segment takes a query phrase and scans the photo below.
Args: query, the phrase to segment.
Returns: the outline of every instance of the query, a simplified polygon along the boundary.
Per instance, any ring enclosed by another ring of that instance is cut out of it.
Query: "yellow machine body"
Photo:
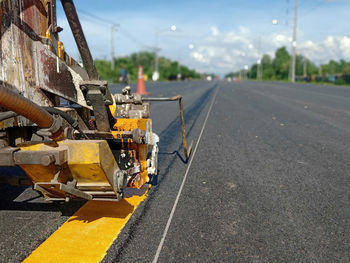
[[[136,151],[138,155],[137,157],[139,161],[141,168],[141,173],[136,176],[127,186],[131,187],[140,189],[146,182],[148,182],[149,178],[147,170],[147,156],[149,149],[148,145],[144,144],[139,144],[133,143],[133,141],[129,139],[129,140],[123,143],[127,144],[128,149]],[[151,119],[125,119],[119,118],[121,119],[117,119],[114,128],[116,131],[112,131],[112,134],[116,139],[118,135],[117,131],[122,132],[125,131],[131,131],[135,129],[140,129],[146,131],[151,127]]]
[[[0,30],[2,34],[0,41],[0,64],[4,71],[0,79],[0,178],[0,182],[22,182],[27,180],[26,185],[31,184],[48,199],[67,200],[81,198],[89,200],[119,200],[123,197],[125,188],[141,188],[147,183],[156,184],[158,172],[157,163],[159,138],[152,130],[152,123],[150,117],[150,101],[179,101],[183,141],[186,160],[189,155],[185,135],[183,111],[181,96],[169,98],[148,98],[132,92],[127,82],[119,93],[111,94],[106,81],[100,79],[82,29],[74,2],[69,0],[60,0],[72,32],[83,63],[83,67],[65,52],[63,44],[58,36],[62,29],[57,23],[56,10],[56,1],[39,0],[35,1],[8,0],[0,2]],[[21,175],[4,175],[3,171],[9,167]]]
[[[119,169],[115,157],[106,140],[67,140],[43,143],[27,143],[18,145],[20,150],[16,156],[18,162],[21,163],[21,156],[46,156],[53,151],[62,153],[59,162],[52,160],[52,163],[21,164],[19,165],[33,183],[36,189],[44,193],[47,198],[68,198],[82,197],[67,193],[64,189],[60,189],[61,185],[68,184],[73,181],[77,190],[90,195],[92,199],[109,198],[115,195],[113,187],[113,175],[115,171]],[[129,181],[127,186],[140,189],[149,181],[147,162],[148,144],[135,144],[131,138],[122,142],[122,147],[135,152],[137,156],[134,156],[140,164],[140,171]],[[123,131],[131,131],[135,129],[140,129],[146,131],[150,125],[151,119],[117,119],[114,128],[116,130],[111,132],[116,139],[121,135]]]

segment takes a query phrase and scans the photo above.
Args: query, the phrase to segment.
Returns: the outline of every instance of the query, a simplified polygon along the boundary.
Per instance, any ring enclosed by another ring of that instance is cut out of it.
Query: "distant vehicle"
[[[153,71],[152,78],[153,81],[158,81],[160,76],[159,73],[160,72],[155,71],[154,73]]]
[[[121,65],[121,68],[119,74],[119,82],[121,83],[128,84],[128,73],[124,66],[125,65]]]
[[[206,79],[208,81],[212,81],[212,76],[207,76]]]
[[[330,75],[328,78],[328,82],[330,82],[335,83],[336,81],[336,76],[334,75]]]

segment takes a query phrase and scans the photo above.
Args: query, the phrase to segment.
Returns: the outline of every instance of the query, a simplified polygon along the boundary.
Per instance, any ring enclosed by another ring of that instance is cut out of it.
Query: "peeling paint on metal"
[[[91,109],[86,103],[79,85],[83,79],[80,74],[85,72],[82,68],[78,68],[79,74],[67,65],[64,60],[70,61],[74,68],[78,67],[76,62],[69,57],[62,49],[62,60],[58,58],[55,53],[57,48],[57,39],[48,32],[48,9],[46,0],[9,0],[0,2],[0,65],[1,69],[0,78],[0,83],[26,97],[35,103],[45,106],[52,106],[52,103],[43,91],[44,90],[57,95]],[[39,40],[46,36],[47,32],[49,40],[52,44],[53,50],[51,51]],[[4,122],[0,124],[0,128],[3,128]],[[18,125],[25,124],[19,121]]]

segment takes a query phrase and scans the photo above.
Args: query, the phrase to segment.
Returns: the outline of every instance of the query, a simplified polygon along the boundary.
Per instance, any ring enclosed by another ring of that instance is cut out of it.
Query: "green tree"
[[[345,75],[349,75],[350,77],[350,63],[347,63],[343,65],[342,68],[342,74]]]
[[[318,74],[318,69],[316,65],[311,61],[304,56],[302,55],[298,55],[296,59],[296,75],[299,76],[304,76],[304,63],[306,63],[306,75],[310,77],[310,76]]]
[[[290,56],[287,50],[286,51],[286,47],[282,47],[278,49],[277,50],[275,54],[275,58],[273,61],[273,66],[275,73],[275,75],[276,79],[281,80],[283,80],[288,79],[289,71],[290,60]]]
[[[265,54],[262,59],[261,61],[262,73],[262,78],[265,80],[269,80],[273,79],[275,74],[274,69],[272,64],[272,60],[270,56],[267,54]]]
[[[257,70],[258,66],[259,65],[255,64],[250,68],[249,74],[249,78],[256,79],[257,77]]]
[[[120,69],[123,65],[128,72],[130,81],[136,81],[138,76],[138,65],[143,65],[143,73],[147,75],[149,79],[150,79],[154,71],[154,66],[155,58],[153,52],[142,52],[134,53],[129,56],[121,57],[115,59],[115,69],[111,71],[111,65],[109,61],[103,60],[95,60],[95,64],[98,71],[101,79],[106,80],[112,83],[118,82]],[[201,75],[194,70],[192,70],[185,66],[181,65],[176,61],[172,61],[164,57],[159,57],[159,66],[160,80],[176,79],[179,69],[184,79],[185,78],[200,79]]]
[[[341,73],[341,67],[340,63],[337,62],[333,60],[330,60],[328,64],[322,65],[322,70],[323,74],[328,75],[332,75],[336,74]]]
[[[314,77],[319,74],[321,69],[323,78],[318,78],[317,81],[329,82],[333,82],[336,84],[350,84],[350,63],[342,59],[338,61],[331,60],[326,64],[321,65],[317,67],[314,62],[302,55],[298,55],[296,58],[296,76],[304,76],[304,65],[306,64],[307,69],[306,73],[308,77]],[[288,78],[290,65],[290,56],[285,47],[281,47],[275,51],[275,58],[272,60],[270,56],[267,54],[264,55],[261,61],[262,73],[263,80],[285,80]],[[255,79],[257,75],[257,64],[253,64],[247,74],[249,78]],[[225,75],[225,77],[238,77],[243,70],[242,68],[240,71],[235,72],[231,72]],[[334,76],[333,78],[329,78],[330,76]],[[316,78],[311,78],[314,80]]]
[[[296,58],[296,68],[295,73],[296,71],[296,76],[303,76],[304,70],[303,71],[304,67],[304,60],[306,59],[305,57],[301,55],[297,55]]]

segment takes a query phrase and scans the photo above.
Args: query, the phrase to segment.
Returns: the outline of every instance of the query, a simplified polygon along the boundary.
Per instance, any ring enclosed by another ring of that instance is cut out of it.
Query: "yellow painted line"
[[[104,257],[112,244],[137,207],[147,196],[147,191],[142,194],[126,198],[118,202],[98,201],[89,201],[82,207],[71,217],[30,255],[22,262],[26,263],[57,263],[61,262],[68,263],[93,263],[100,262]]]

